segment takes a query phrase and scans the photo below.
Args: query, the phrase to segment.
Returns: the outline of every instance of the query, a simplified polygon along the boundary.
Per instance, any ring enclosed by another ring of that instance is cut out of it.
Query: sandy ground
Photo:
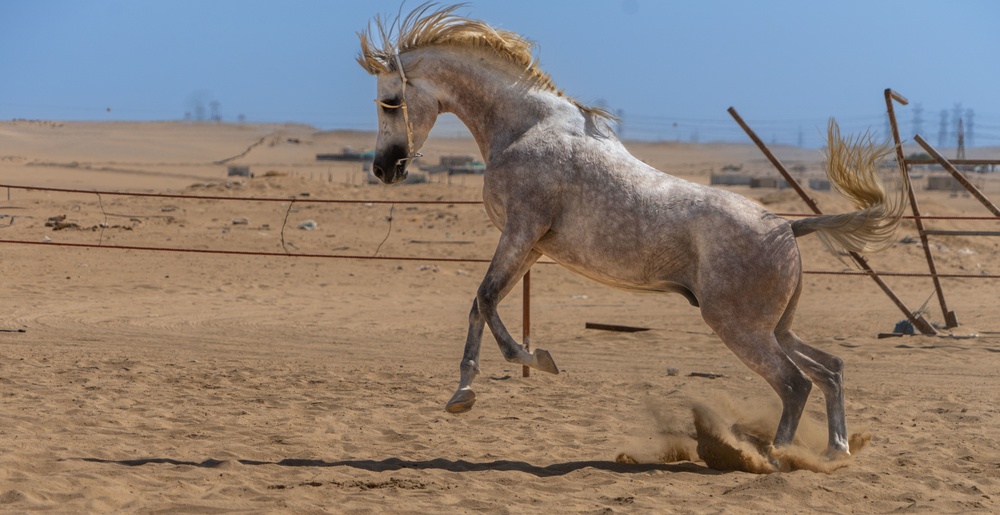
[[[778,410],[773,392],[732,355],[681,296],[644,296],[615,291],[548,264],[532,270],[532,345],[551,351],[563,374],[522,376],[485,336],[475,410],[455,417],[442,411],[456,383],[470,302],[486,265],[471,263],[226,255],[2,244],[0,265],[0,511],[112,512],[489,513],[764,512],[994,512],[1000,509],[1000,323],[997,280],[944,279],[942,286],[962,326],[943,335],[877,339],[903,316],[869,278],[807,274],[795,328],[804,339],[843,358],[847,365],[847,413],[850,430],[871,440],[835,470],[761,474],[714,470],[695,455],[673,461],[694,446],[693,406],[703,406],[726,424],[774,426]],[[5,184],[237,197],[296,198],[296,203],[144,198],[0,189],[0,239],[304,254],[374,255],[387,256],[489,258],[498,235],[478,205],[318,204],[314,199],[478,200],[481,183],[474,178],[390,187],[364,185],[356,164],[315,162],[314,154],[372,146],[370,133],[318,133],[306,126],[0,122],[0,177]],[[704,183],[726,164],[761,173],[771,168],[751,145],[631,144],[635,154],[664,170]],[[1000,248],[994,238],[940,237],[933,239],[941,273],[1000,274]],[[815,457],[826,441],[822,395],[815,389],[799,434],[798,450]],[[919,190],[925,215],[989,215],[973,198]],[[877,271],[925,272],[927,268],[916,244],[899,244],[870,260]],[[887,282],[913,310],[934,291],[928,278],[888,278]],[[734,188],[780,212],[805,212],[788,191]],[[846,270],[809,236],[800,241],[807,270]],[[476,152],[470,139],[435,139],[425,151],[431,164],[442,154]],[[821,158],[816,151],[777,148],[781,160],[818,174]],[[521,332],[521,294],[518,288],[500,307],[511,331]],[[222,162],[257,144],[230,164],[249,165],[257,178],[231,181]],[[932,229],[998,230],[998,222],[934,222]],[[586,322],[643,326],[650,332],[622,333],[585,329]],[[813,192],[825,209],[847,209],[842,201],[824,192]],[[927,318],[941,324],[941,309],[931,298]],[[46,227],[46,219],[63,215],[67,228]],[[997,183],[985,180],[986,192],[1000,198]],[[911,223],[899,235],[917,237]],[[715,380],[690,373],[722,374]],[[311,219],[315,230],[297,228]]]

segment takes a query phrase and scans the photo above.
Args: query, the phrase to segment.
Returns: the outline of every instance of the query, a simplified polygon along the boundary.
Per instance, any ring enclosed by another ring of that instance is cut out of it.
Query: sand
[[[721,430],[751,431],[774,426],[779,408],[770,389],[731,354],[681,296],[636,295],[610,289],[549,264],[532,270],[532,345],[549,350],[563,371],[558,377],[534,371],[528,379],[504,360],[488,334],[484,340],[478,402],[472,412],[456,416],[442,410],[455,387],[470,303],[486,265],[469,263],[225,255],[2,244],[0,254],[0,511],[115,512],[444,513],[993,512],[1000,510],[1000,323],[997,280],[943,279],[947,302],[963,325],[943,335],[877,339],[903,316],[869,278],[807,274],[795,328],[804,339],[845,359],[848,429],[866,444],[845,462],[816,471],[826,438],[822,394],[814,389],[794,452],[814,469],[764,474],[713,469],[697,453],[694,408]],[[309,199],[478,200],[482,181],[474,177],[394,187],[364,185],[356,164],[316,162],[314,154],[372,146],[373,134],[317,131],[304,126],[16,121],[0,123],[0,179],[7,184],[213,196],[295,198],[296,203],[145,198],[19,190],[0,189],[0,239],[241,251],[366,255],[387,256],[489,258],[498,235],[479,205],[309,204]],[[660,168],[700,183],[727,164],[761,174],[771,168],[751,144],[630,144],[635,154]],[[994,238],[938,237],[933,239],[940,272],[1000,274],[1000,248]],[[989,215],[975,199],[920,190],[923,211],[936,215]],[[876,270],[926,272],[922,248],[899,244],[870,260]],[[787,191],[733,187],[778,212],[804,212],[802,204]],[[888,278],[887,283],[915,310],[934,291],[928,278]],[[800,240],[806,270],[846,270],[811,237]],[[437,138],[424,151],[431,164],[442,154],[477,153],[472,140]],[[816,175],[821,155],[811,150],[775,148],[780,159]],[[521,288],[500,306],[510,330],[521,334]],[[585,329],[586,321],[648,327],[650,332],[622,333]],[[225,159],[250,151],[227,163],[251,166],[255,179],[226,178]],[[998,223],[934,221],[932,227],[997,230]],[[833,194],[813,192],[825,209],[847,209]],[[927,319],[944,322],[936,299],[930,299]],[[997,181],[983,180],[985,192],[1000,199]],[[65,228],[46,227],[46,219],[64,215]],[[911,223],[899,235],[917,237]],[[311,219],[315,230],[297,229]]]

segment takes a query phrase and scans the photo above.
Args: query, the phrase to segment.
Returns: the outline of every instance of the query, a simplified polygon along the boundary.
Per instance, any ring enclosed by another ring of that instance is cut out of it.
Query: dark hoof
[[[476,400],[476,395],[473,390],[467,388],[465,389],[459,389],[448,402],[446,405],[446,411],[450,413],[463,413],[471,410]]]

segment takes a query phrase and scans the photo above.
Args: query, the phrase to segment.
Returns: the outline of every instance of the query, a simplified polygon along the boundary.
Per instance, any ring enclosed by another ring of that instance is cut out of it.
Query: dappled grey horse
[[[377,78],[378,135],[372,171],[388,185],[406,178],[408,163],[417,156],[439,114],[453,112],[471,131],[487,164],[483,192],[486,212],[503,234],[472,305],[458,389],[445,408],[456,413],[472,409],[484,323],[489,326],[506,360],[552,373],[559,372],[548,351],[529,352],[512,337],[497,313],[498,304],[542,254],[571,270],[605,284],[630,291],[679,293],[701,310],[702,317],[734,354],[776,391],[784,407],[772,445],[777,447],[791,444],[813,382],[825,395],[829,432],[828,455],[849,455],[844,406],[843,363],[839,358],[803,343],[790,329],[802,285],[800,256],[795,237],[815,232],[833,247],[859,252],[888,247],[902,213],[902,199],[889,196],[876,174],[876,165],[887,149],[866,139],[843,141],[831,120],[827,172],[834,185],[858,206],[858,212],[786,221],[739,195],[672,177],[649,166],[631,155],[608,127],[609,114],[564,96],[534,62],[531,43],[519,35],[453,14],[456,8],[425,5],[387,27],[380,18],[360,35],[359,63]]]

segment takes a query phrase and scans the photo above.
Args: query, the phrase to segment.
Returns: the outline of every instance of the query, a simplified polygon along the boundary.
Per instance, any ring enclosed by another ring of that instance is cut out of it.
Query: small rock
[[[304,230],[313,230],[317,228],[317,223],[313,220],[305,220],[298,225],[298,228]]]

